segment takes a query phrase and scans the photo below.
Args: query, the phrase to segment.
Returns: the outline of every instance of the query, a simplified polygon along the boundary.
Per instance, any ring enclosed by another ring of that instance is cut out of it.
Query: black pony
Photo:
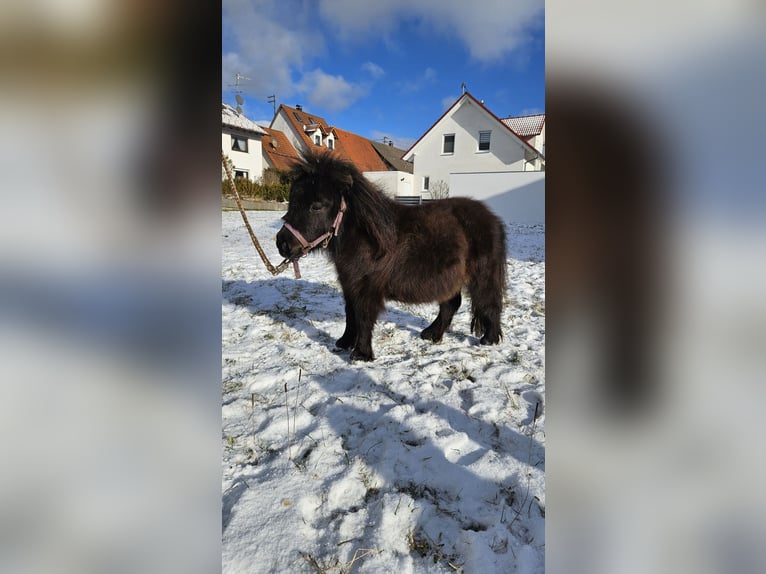
[[[422,331],[421,338],[439,342],[461,303],[461,289],[466,286],[472,302],[471,328],[483,344],[497,344],[501,336],[500,320],[506,279],[506,247],[504,227],[500,219],[479,202],[468,198],[443,199],[419,206],[407,206],[396,203],[373,185],[351,164],[340,159],[335,153],[310,151],[293,169],[288,211],[283,218],[285,224],[276,236],[277,249],[285,259],[296,260],[322,242],[336,267],[345,300],[346,329],[336,346],[343,349],[353,349],[351,359],[370,360],[374,359],[371,342],[373,326],[387,299],[410,303],[439,302],[439,312],[432,324]]]

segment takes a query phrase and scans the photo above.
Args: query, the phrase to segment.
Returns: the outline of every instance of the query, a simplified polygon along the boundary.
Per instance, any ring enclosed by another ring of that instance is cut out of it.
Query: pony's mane
[[[396,204],[362,174],[355,165],[339,157],[337,153],[318,149],[311,149],[302,154],[302,162],[294,168],[294,175],[301,177],[309,176],[314,179],[329,180],[337,186],[339,194],[344,197],[348,206],[346,216],[346,224],[355,224],[366,230],[377,245],[378,255],[382,255],[396,240],[395,215]]]

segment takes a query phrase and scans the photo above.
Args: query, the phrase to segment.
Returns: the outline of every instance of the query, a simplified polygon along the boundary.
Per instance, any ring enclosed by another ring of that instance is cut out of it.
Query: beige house
[[[262,176],[264,167],[263,163],[262,138],[268,135],[265,130],[232,107],[224,103],[222,107],[222,151],[232,160],[234,176],[256,180]]]

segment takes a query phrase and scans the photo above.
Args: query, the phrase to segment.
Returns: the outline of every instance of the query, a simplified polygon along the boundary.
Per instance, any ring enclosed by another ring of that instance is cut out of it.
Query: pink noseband
[[[345,211],[347,207],[345,200],[342,196],[339,212],[337,214],[332,227],[329,231],[321,235],[312,242],[308,242],[299,231],[294,228],[293,226],[286,222],[282,225],[292,233],[302,246],[303,250],[301,257],[307,254],[317,246],[324,242],[323,248],[326,248],[331,238],[338,235],[340,225]],[[297,258],[293,262],[296,278],[300,278],[300,273]]]

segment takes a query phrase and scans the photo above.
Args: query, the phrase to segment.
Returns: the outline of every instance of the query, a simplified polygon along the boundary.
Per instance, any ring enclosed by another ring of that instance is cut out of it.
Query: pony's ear
[[[347,188],[351,188],[353,184],[353,178],[351,174],[342,174],[337,177],[337,180]]]

